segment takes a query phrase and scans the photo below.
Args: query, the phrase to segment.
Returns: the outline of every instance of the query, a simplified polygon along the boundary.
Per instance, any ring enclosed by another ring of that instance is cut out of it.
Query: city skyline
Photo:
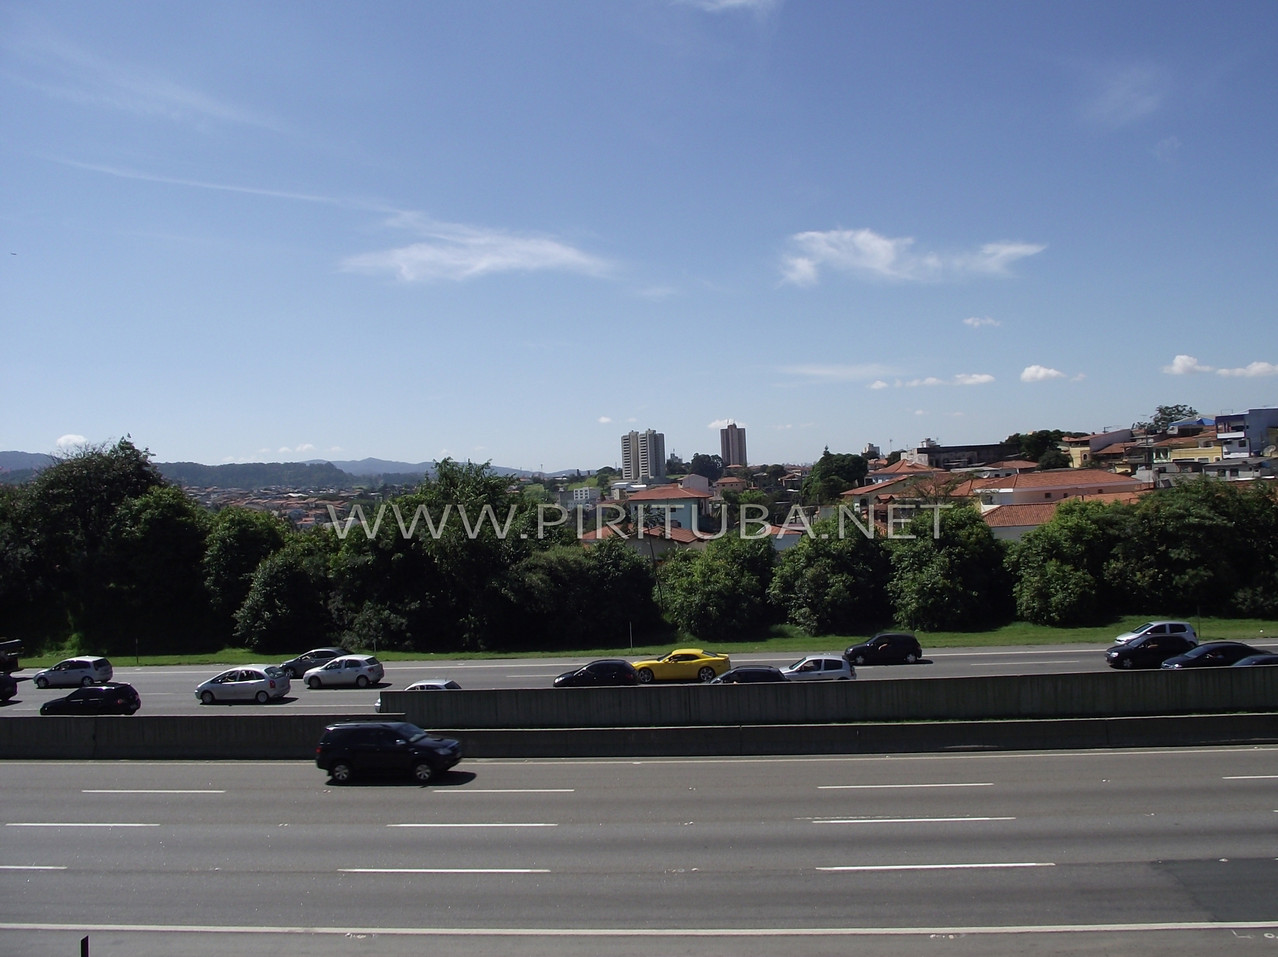
[[[729,420],[747,425],[756,462],[812,462],[823,450],[989,442],[1039,429],[1091,432],[1126,427],[1164,404],[1188,404],[1208,415],[1278,405],[1273,218],[1278,204],[1278,129],[1267,119],[1278,91],[1278,5],[1251,0],[1221,6],[1142,0],[1088,7],[989,0],[931,6],[702,0],[429,4],[386,0],[376,17],[345,3],[229,0],[216,6],[13,0],[0,5],[0,149],[8,186],[0,200],[0,310],[7,339],[0,366],[0,448],[48,453],[130,436],[162,461],[467,460],[547,472],[612,463],[618,434],[659,422],[673,453],[713,452]]]

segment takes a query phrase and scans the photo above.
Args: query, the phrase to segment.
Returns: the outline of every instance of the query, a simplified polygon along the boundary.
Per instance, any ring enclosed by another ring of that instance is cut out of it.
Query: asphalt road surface
[[[6,762],[0,766],[0,955],[74,955],[87,935],[93,955],[408,955],[691,955],[950,955],[1095,954],[1126,955],[1278,954],[1278,747],[1216,749],[730,759],[467,761],[431,787],[386,781],[334,787],[307,762]]]
[[[372,713],[381,689],[403,689],[414,681],[431,676],[457,679],[464,689],[549,688],[555,676],[584,664],[589,658],[564,658],[552,659],[492,659],[386,663],[386,676],[381,688],[308,690],[300,679],[293,680],[290,694],[284,700],[265,705],[238,705],[201,706],[193,693],[195,685],[227,669],[219,666],[130,667],[126,658],[115,660],[115,680],[134,684],[142,699],[142,714],[224,713],[230,710],[265,708],[324,713]],[[1110,671],[1104,660],[1104,647],[1093,645],[1069,645],[1025,648],[955,648],[925,652],[924,661],[913,665],[868,665],[857,668],[857,680],[916,679],[982,675]],[[69,689],[36,689],[28,679],[38,669],[28,668],[14,676],[20,679],[17,697],[0,706],[0,715],[37,713],[42,702],[69,693]],[[733,663],[787,665],[805,656],[802,652],[779,656],[766,654],[733,656]]]

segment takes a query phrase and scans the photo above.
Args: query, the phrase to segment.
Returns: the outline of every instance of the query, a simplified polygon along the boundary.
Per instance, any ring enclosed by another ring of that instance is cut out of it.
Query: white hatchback
[[[309,689],[318,689],[323,687],[344,686],[367,687],[381,682],[384,675],[384,667],[375,656],[368,655],[346,655],[331,660],[321,666],[305,671],[304,680]]]
[[[842,656],[824,655],[812,655],[795,662],[789,666],[781,669],[787,679],[793,681],[818,680],[850,680],[856,677],[854,668]]]
[[[231,669],[197,685],[193,693],[203,704],[210,705],[218,702],[253,701],[262,704],[282,697],[290,691],[291,681],[281,668],[274,666],[256,665]]]

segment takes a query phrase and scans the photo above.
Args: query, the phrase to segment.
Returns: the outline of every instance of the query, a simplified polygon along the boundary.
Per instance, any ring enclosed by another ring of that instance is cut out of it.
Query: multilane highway
[[[386,676],[381,688],[309,690],[300,679],[294,680],[288,698],[264,707],[294,712],[345,713],[372,712],[381,689],[401,690],[422,677],[450,677],[469,690],[550,687],[555,676],[587,662],[585,658],[534,659],[530,658],[411,662],[385,662]],[[924,661],[913,665],[874,665],[857,668],[857,680],[948,678],[958,676],[1096,671],[1108,671],[1103,655],[1105,647],[1094,645],[1064,645],[1026,648],[960,648],[926,651]],[[192,692],[196,685],[226,669],[221,666],[130,667],[127,659],[115,659],[115,680],[134,684],[143,700],[142,714],[214,713],[259,708],[255,705],[201,706]],[[29,680],[21,680],[17,697],[0,708],[0,714],[34,714],[45,700],[68,693],[70,689],[36,689]],[[760,654],[733,656],[733,664],[768,664],[783,666],[804,657],[801,652],[786,655]],[[14,677],[27,678],[38,669],[28,667]]]
[[[1256,748],[735,759],[467,761],[429,788],[391,781],[332,787],[310,763],[6,762],[0,768],[0,955],[72,955],[88,935],[92,954],[138,957],[290,954],[611,957],[634,954],[730,957],[941,954],[963,957],[1066,953],[1126,955],[1278,954],[1278,748]]]

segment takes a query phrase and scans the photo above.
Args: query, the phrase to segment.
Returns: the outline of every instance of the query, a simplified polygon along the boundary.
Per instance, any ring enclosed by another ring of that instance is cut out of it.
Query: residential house
[[[1215,416],[1216,436],[1222,447],[1222,457],[1226,459],[1243,458],[1273,454],[1268,449],[1278,447],[1278,408],[1262,408],[1240,413],[1228,413]]]
[[[1093,455],[1099,450],[1118,444],[1130,442],[1133,437],[1132,429],[1119,429],[1121,430],[1107,431],[1085,436],[1063,438],[1060,443],[1061,450],[1070,456],[1072,468],[1090,467],[1093,463]]]

